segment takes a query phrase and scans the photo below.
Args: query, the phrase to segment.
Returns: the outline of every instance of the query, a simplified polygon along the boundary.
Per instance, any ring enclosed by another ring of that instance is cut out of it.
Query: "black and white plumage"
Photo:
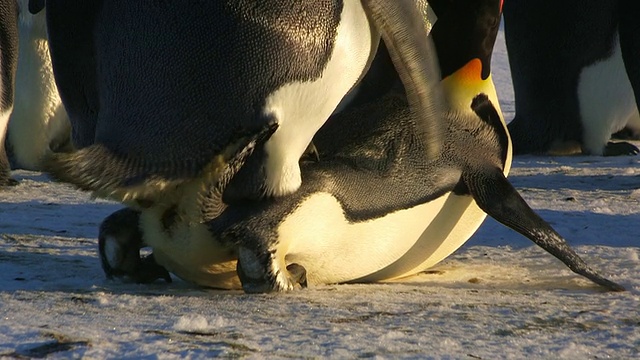
[[[4,143],[6,133],[10,117],[14,104],[15,80],[18,52],[18,29],[17,25],[18,15],[18,10],[16,0],[0,0],[0,189],[10,185],[16,184],[16,181],[10,177],[10,166]]]
[[[625,127],[640,132],[640,116],[638,112],[640,100],[640,29],[637,19],[640,14],[635,3],[628,0],[604,1],[591,0],[583,1],[508,1],[504,6],[505,34],[516,101],[516,116],[509,126],[514,142],[515,153],[541,153],[562,154],[581,153],[595,155],[630,155],[639,153],[637,147],[627,142],[609,142],[611,135]]]
[[[404,95],[394,92],[347,109],[333,116],[315,136],[314,141],[320,153],[320,161],[302,161],[302,184],[297,193],[255,201],[232,203],[209,216],[204,223],[190,223],[185,202],[171,203],[134,212],[144,243],[152,248],[156,262],[177,276],[200,285],[227,288],[242,287],[247,293],[288,290],[300,285],[328,283],[383,280],[414,274],[433,265],[453,252],[469,238],[488,214],[526,236],[564,262],[573,270],[612,290],[622,290],[620,286],[605,279],[589,268],[554,230],[531,210],[505,178],[510,162],[510,142],[504,121],[486,94],[482,93],[469,97],[467,107],[457,107],[459,98],[447,95],[457,81],[468,81],[470,68],[463,66],[463,73],[444,80],[441,88],[435,53],[431,49],[429,71],[425,80],[432,90],[426,108],[430,110],[424,120],[413,113]],[[422,140],[424,121],[445,120],[447,127],[442,150],[432,158]],[[491,12],[496,19],[501,15],[496,2]],[[480,82],[480,88],[491,89],[491,82]],[[493,30],[488,33],[494,41],[497,28],[489,24]],[[211,194],[219,203],[222,194]],[[460,17],[452,16],[449,21],[459,21]]]
[[[258,1],[240,0],[188,2],[134,2],[123,0],[78,2],[63,0],[47,2],[46,6],[51,54],[57,84],[72,124],[74,143],[80,150],[70,155],[57,155],[50,158],[48,170],[58,178],[99,194],[121,200],[156,198],[168,189],[199,177],[215,156],[223,151],[238,131],[255,131],[270,122],[278,123],[278,129],[267,143],[254,154],[229,190],[228,195],[241,199],[284,194],[294,191],[300,184],[298,161],[314,134],[332,113],[342,98],[361,78],[375,55],[380,36],[390,39],[392,57],[410,94],[413,109],[420,113],[426,92],[419,81],[424,65],[421,60],[422,44],[417,40],[426,36],[420,11],[414,2],[320,0],[311,2],[284,0]],[[442,142],[438,124],[429,124],[424,141],[434,154]]]

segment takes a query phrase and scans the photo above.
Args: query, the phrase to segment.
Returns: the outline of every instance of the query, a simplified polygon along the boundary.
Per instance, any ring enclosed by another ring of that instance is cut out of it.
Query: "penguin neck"
[[[472,100],[477,94],[484,93],[487,95],[502,117],[494,84],[490,72],[487,77],[483,79],[482,74],[483,65],[480,59],[474,58],[456,71],[443,78],[442,83],[448,103],[449,107],[455,109],[467,109],[472,112],[470,105]]]

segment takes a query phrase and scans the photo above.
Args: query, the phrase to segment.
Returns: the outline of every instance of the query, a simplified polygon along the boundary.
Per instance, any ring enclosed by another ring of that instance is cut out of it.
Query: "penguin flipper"
[[[137,283],[151,283],[158,279],[163,279],[168,283],[173,282],[167,270],[155,262],[153,254],[145,257],[140,257],[140,250],[144,245],[139,227],[139,212],[130,208],[124,208],[108,216],[101,224],[99,230],[99,251],[102,268],[108,280],[114,277],[127,278]]]
[[[82,190],[96,192],[98,195],[122,201],[139,200],[152,201],[178,186],[193,180],[190,176],[176,176],[171,174],[171,166],[153,165],[146,164],[143,159],[128,159],[115,154],[102,144],[95,144],[71,153],[53,153],[46,156],[43,162],[45,171],[56,180],[72,184]],[[241,166],[257,144],[267,140],[277,128],[277,124],[270,123],[261,127],[257,130],[237,133],[233,140],[217,155],[213,157],[200,173],[199,180],[203,182],[204,189],[208,189],[209,194],[202,194],[206,198],[217,199],[214,188],[225,187]],[[162,175],[149,175],[153,173]]]
[[[493,218],[510,228],[517,231],[560,260],[574,272],[611,291],[625,291],[624,287],[605,278],[589,267],[586,263],[553,228],[533,211],[506,178],[499,168],[487,169],[479,174],[463,174],[463,180],[474,199],[480,208]]]
[[[439,155],[443,146],[446,128],[442,115],[444,111],[444,95],[440,86],[441,77],[434,45],[427,32],[425,20],[421,12],[414,1],[363,0],[362,4],[369,12],[374,23],[385,43],[397,72],[404,86],[411,109],[415,115],[420,128],[428,159],[436,159]]]

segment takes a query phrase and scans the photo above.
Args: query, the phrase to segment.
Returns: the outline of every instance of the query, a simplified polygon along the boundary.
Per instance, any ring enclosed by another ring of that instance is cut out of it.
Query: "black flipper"
[[[443,145],[446,126],[442,118],[444,99],[438,84],[441,78],[435,49],[426,29],[426,24],[422,13],[418,8],[415,1],[362,0],[363,6],[368,10],[375,25],[384,41],[390,56],[404,86],[411,110],[415,115],[420,128],[428,159],[436,159],[439,155]]]
[[[611,291],[625,291],[624,287],[605,278],[589,267],[586,263],[550,225],[536,214],[526,203],[498,168],[493,169],[482,169],[483,172],[463,174],[463,179],[478,206],[489,215],[506,226],[517,231],[560,260],[574,272],[581,275]]]
[[[213,178],[205,187],[208,191],[204,193],[200,200],[200,207],[202,214],[201,222],[211,221],[220,215],[227,206],[223,201],[222,196],[227,186],[245,163],[248,158],[253,152],[257,146],[265,143],[278,128],[277,123],[269,123],[263,127],[260,131],[250,134],[244,135],[235,145],[235,149],[231,153],[226,155],[225,161],[217,176]]]
[[[127,200],[152,200],[163,195],[164,191],[169,191],[186,182],[194,180],[186,174],[178,175],[172,173],[171,161],[167,162],[165,167],[161,164],[156,164],[153,169],[155,174],[162,175],[153,175],[145,170],[145,166],[141,166],[142,159],[125,158],[113,153],[101,144],[95,144],[71,153],[51,153],[43,161],[45,171],[56,180],[72,184],[82,190],[95,192],[99,195],[122,201]],[[205,184],[219,183],[226,185],[253,150],[256,144],[267,139],[278,126],[274,124],[267,124],[259,129],[252,131],[238,131],[230,143],[205,166],[199,175]]]
[[[99,230],[99,251],[102,268],[107,278],[127,278],[137,283],[151,283],[158,279],[162,279],[169,283],[173,282],[167,270],[155,262],[152,254],[143,258],[140,257],[140,250],[144,245],[139,227],[140,212],[129,208],[124,208],[108,216],[102,223]]]

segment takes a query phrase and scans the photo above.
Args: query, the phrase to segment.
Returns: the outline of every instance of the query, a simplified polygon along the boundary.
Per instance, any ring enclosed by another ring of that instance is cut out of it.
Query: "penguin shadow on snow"
[[[640,215],[636,214],[622,215],[613,215],[600,213],[577,211],[562,211],[539,209],[535,211],[556,229],[559,233],[566,234],[568,243],[572,246],[604,246],[620,248],[627,247],[638,247],[637,238],[630,234],[616,235],[620,229],[634,228],[640,219]],[[527,239],[517,236],[511,229],[507,229],[494,219],[488,218],[469,241],[462,247],[477,246],[484,246],[499,247],[506,246],[516,249],[526,248],[532,245]]]
[[[640,189],[640,175],[574,175],[563,172],[551,174],[521,175],[513,175],[508,178],[515,187],[523,190],[528,189],[553,190],[564,189],[583,191],[595,191],[599,190],[610,191],[623,191],[627,190],[632,191]]]

